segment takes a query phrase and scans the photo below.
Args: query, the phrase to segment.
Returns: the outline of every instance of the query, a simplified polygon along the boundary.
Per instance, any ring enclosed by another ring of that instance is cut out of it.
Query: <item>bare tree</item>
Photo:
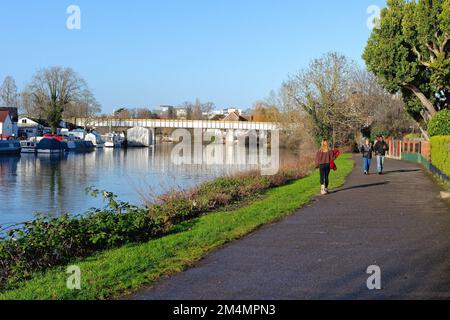
[[[272,91],[269,97],[262,101],[256,103],[253,115],[256,122],[260,118],[261,113],[266,121],[273,121],[281,124],[280,139],[280,146],[294,153],[304,155],[312,155],[316,146],[315,145],[312,127],[312,122],[308,114],[302,109],[298,109],[295,103],[283,85],[278,92]]]
[[[195,102],[192,106],[192,109],[191,120],[202,120],[203,118],[203,114],[202,105],[201,101],[197,98]]]
[[[272,103],[268,101],[257,101],[253,106],[252,115],[253,121],[260,122],[274,122],[279,121],[280,117],[280,113],[277,105],[273,101]]]
[[[283,89],[287,94],[292,104],[291,108],[307,112],[313,123],[314,134],[318,140],[325,138],[332,139],[334,144],[343,144],[348,143],[354,133],[361,128],[362,128],[367,119],[367,115],[363,112],[360,105],[353,103],[351,97],[353,81],[351,77],[358,72],[358,68],[355,63],[344,56],[336,53],[328,53],[321,58],[315,59],[310,63],[309,67],[299,72],[283,84]]]
[[[214,102],[205,102],[207,103],[202,103],[201,106],[203,118],[209,119],[208,118],[212,112],[216,107]]]
[[[362,114],[366,120],[364,124],[363,132],[368,136],[373,135],[378,133],[395,137],[400,137],[409,132],[417,126],[414,121],[405,110],[404,103],[399,95],[392,95],[379,85],[375,75],[362,69],[353,75],[352,84],[352,90],[350,100],[352,104],[361,116]]]
[[[11,108],[17,108],[18,106],[19,94],[18,96],[17,87],[15,81],[11,76],[7,76],[4,80],[2,85],[0,88],[0,106]]]
[[[63,114],[65,118],[69,119],[76,118],[82,118],[89,119],[101,112],[101,107],[93,94],[88,88],[84,88],[80,93],[78,98],[68,104],[65,109]]]
[[[68,107],[72,104],[76,105],[83,100],[83,96],[87,89],[85,81],[81,78],[70,68],[52,67],[51,68],[39,70],[34,76],[27,90],[32,93],[33,102],[42,112],[51,127],[53,132],[56,132],[65,110]]]
[[[38,119],[42,119],[44,118],[43,109],[36,105],[36,104],[34,100],[33,93],[28,89],[30,88],[25,88],[20,94],[20,104],[19,102],[20,108],[20,113],[24,114],[30,117]]]
[[[167,113],[168,119],[176,119],[176,115],[175,108],[173,106],[169,106],[171,107],[168,107],[168,111]]]
[[[200,120],[207,119],[212,110],[215,108],[215,104],[212,102],[210,102],[202,103],[198,97],[194,103],[189,101],[186,101],[178,107],[186,110],[186,118],[189,120]]]
[[[139,119],[153,119],[157,118],[157,115],[150,110],[151,109],[145,108],[138,108],[136,111],[136,117]]]

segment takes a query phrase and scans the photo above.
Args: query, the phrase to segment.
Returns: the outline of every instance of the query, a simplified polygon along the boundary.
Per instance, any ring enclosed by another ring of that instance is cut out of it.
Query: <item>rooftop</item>
[[[0,111],[0,123],[4,123],[7,117],[10,117],[10,115],[9,111]]]

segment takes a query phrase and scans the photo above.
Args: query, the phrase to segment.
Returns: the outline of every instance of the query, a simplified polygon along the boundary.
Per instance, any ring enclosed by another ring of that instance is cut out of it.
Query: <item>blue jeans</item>
[[[380,174],[381,172],[382,174],[384,167],[385,156],[377,156],[377,170]]]
[[[364,172],[367,173],[370,171],[370,167],[371,165],[372,159],[366,158],[364,158]]]

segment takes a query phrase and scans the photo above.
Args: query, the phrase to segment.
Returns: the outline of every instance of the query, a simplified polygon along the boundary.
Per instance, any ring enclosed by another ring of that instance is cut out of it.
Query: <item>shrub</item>
[[[450,136],[436,136],[431,138],[431,157],[433,165],[435,166],[448,176],[450,176]]]
[[[102,209],[93,209],[82,216],[63,215],[56,218],[48,215],[37,214],[35,220],[28,222],[23,225],[8,230],[0,243],[0,288],[9,283],[13,283],[27,278],[32,272],[44,270],[52,266],[65,264],[75,258],[88,256],[97,251],[117,247],[126,243],[143,241],[155,235],[159,223],[149,216],[146,209],[136,207],[116,200],[116,196],[110,193],[102,192],[103,196],[108,200],[108,204]],[[99,194],[95,189],[92,193]]]
[[[450,135],[450,110],[446,109],[446,110],[441,111],[438,113],[429,121],[428,126],[428,132],[432,137],[435,136],[446,136]]]

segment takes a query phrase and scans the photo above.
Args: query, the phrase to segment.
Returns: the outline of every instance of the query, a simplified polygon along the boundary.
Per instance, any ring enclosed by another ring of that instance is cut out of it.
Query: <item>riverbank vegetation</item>
[[[450,136],[436,136],[431,138],[431,156],[434,167],[435,166],[445,174],[450,177],[450,159],[449,155],[450,147]]]
[[[121,201],[113,194],[105,191],[90,189],[89,193],[94,197],[103,196],[108,203],[104,208],[91,210],[83,215],[64,215],[57,217],[38,215],[35,220],[4,230],[5,237],[0,239],[0,288],[8,288],[28,278],[35,272],[44,271],[52,267],[66,264],[75,259],[90,256],[100,251],[118,247],[132,243],[142,243],[171,233],[178,224],[200,216],[209,212],[251,199],[273,188],[281,186],[305,176],[311,171],[313,160],[306,157],[301,161],[282,167],[278,174],[271,176],[262,176],[257,172],[241,173],[231,177],[223,177],[186,191],[175,191],[164,195],[144,207],[137,207]]]
[[[446,109],[448,110],[443,110],[438,113],[432,118],[428,124],[428,129],[430,136],[450,136],[450,110]]]
[[[450,176],[450,159],[449,155],[450,153],[450,110],[442,110],[435,115],[430,121],[428,125],[428,131],[431,137],[430,141],[431,145],[431,158],[434,166],[435,166],[445,174],[445,175]]]
[[[213,182],[199,187],[208,189],[210,193],[215,194],[211,187],[227,193],[228,188],[246,191],[252,186],[252,193],[259,190],[263,198],[236,209],[215,211],[188,219],[182,219],[177,215],[171,218],[175,208],[183,208],[187,205],[189,197],[182,196],[180,203],[166,207],[162,204],[159,210],[167,210],[164,216],[167,222],[162,218],[158,218],[158,230],[167,232],[165,236],[140,243],[130,243],[119,248],[102,251],[85,259],[68,259],[63,265],[70,263],[76,264],[81,269],[81,290],[69,290],[66,286],[67,275],[66,268],[62,266],[53,268],[44,272],[29,272],[28,281],[18,282],[12,287],[0,294],[0,299],[100,299],[113,298],[133,291],[145,284],[150,284],[161,277],[184,270],[213,250],[232,240],[246,235],[261,226],[278,220],[290,214],[310,201],[317,193],[318,172],[314,171],[306,177],[297,180],[311,171],[309,166],[300,169],[282,173],[275,177],[258,177],[257,181],[244,178],[220,179],[216,186]],[[343,184],[347,175],[353,170],[353,162],[348,154],[344,154],[337,162],[339,171],[332,173],[332,187],[337,187]],[[106,248],[113,243],[124,242],[123,238],[110,237],[108,242],[105,237],[109,226],[96,231],[97,237],[92,232],[90,237],[98,243],[104,243]],[[119,225],[123,224],[125,217],[115,214],[115,219],[120,219]],[[140,218],[144,220],[150,215],[143,217],[141,212]],[[268,191],[269,186],[276,186]],[[190,207],[195,204],[190,200]],[[144,224],[136,221],[136,225]],[[250,184],[241,181],[251,181]],[[100,213],[99,218],[105,215]],[[38,243],[29,243],[34,246]]]

